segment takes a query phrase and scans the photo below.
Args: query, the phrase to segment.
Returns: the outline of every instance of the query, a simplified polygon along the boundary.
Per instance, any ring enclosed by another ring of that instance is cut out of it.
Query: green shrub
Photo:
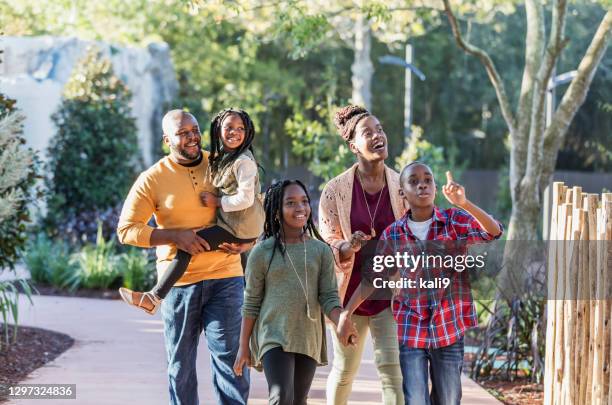
[[[26,243],[26,223],[30,220],[28,208],[28,203],[34,200],[36,196],[34,184],[37,178],[36,173],[39,161],[36,154],[32,149],[25,147],[25,140],[22,134],[22,122],[24,117],[15,107],[15,101],[0,94],[0,271],[13,270],[20,253]],[[31,289],[28,281],[21,280],[0,281],[0,312],[3,324],[4,340],[7,347],[11,342],[8,322],[10,318],[14,325],[12,342],[16,342],[19,312],[18,307],[20,290],[31,300]]]
[[[14,108],[14,101],[6,98],[0,93],[0,269],[12,269],[18,258],[19,252],[26,244],[26,223],[30,220],[27,204],[35,199],[35,189],[34,184],[37,177],[36,173],[38,161],[37,156],[32,150],[24,146],[25,140],[22,135],[22,123],[24,116]]]
[[[50,284],[50,277],[49,264],[52,260],[52,257],[55,253],[54,244],[43,233],[30,238],[23,258],[25,264],[28,269],[33,282],[41,284]]]
[[[30,273],[33,282],[53,286],[57,288],[74,290],[78,285],[78,279],[76,275],[76,267],[68,244],[60,240],[53,241],[43,234],[40,234],[30,239],[24,257],[24,262]]]
[[[327,182],[349,168],[355,162],[355,158],[342,138],[338,136],[334,127],[331,112],[336,107],[330,105],[326,108],[319,108],[314,121],[301,113],[297,113],[285,122],[285,131],[292,139],[292,151],[297,156],[301,156],[307,163],[309,171],[325,180],[320,186],[321,190]]]
[[[131,248],[126,252],[121,255],[118,263],[119,271],[123,279],[123,286],[130,289],[138,291],[148,291],[155,285],[156,279],[155,263],[151,259],[148,251],[140,248]]]
[[[118,270],[118,257],[115,253],[116,244],[113,239],[106,241],[102,233],[101,223],[98,227],[98,232],[95,244],[87,244],[83,246],[80,252],[73,254],[78,267],[75,277],[75,286],[94,289],[106,289],[111,287],[118,281],[120,274]]]
[[[15,343],[17,339],[18,321],[18,317],[19,313],[18,308],[18,304],[20,291],[25,294],[25,295],[31,303],[32,290],[27,280],[20,279],[18,280],[4,281],[0,282],[0,316],[2,316],[4,340],[7,347],[10,343]],[[9,331],[9,318],[14,325],[12,339],[10,338]],[[1,340],[0,341],[0,348],[2,347]]]
[[[64,242],[60,240],[51,242],[51,247],[52,251],[46,261],[48,285],[49,284],[54,287],[62,289],[75,290],[78,286],[77,269],[72,258],[70,247]]]
[[[110,61],[101,57],[99,50],[91,47],[85,56],[75,67],[64,91],[62,103],[52,119],[58,130],[48,149],[49,167],[46,183],[48,190],[47,204],[48,214],[46,219],[47,231],[55,236],[81,243],[94,241],[97,233],[96,225],[100,219],[103,223],[104,236],[108,238],[114,231],[118,209],[141,166],[136,125],[130,107],[131,94],[123,82],[115,76]]]

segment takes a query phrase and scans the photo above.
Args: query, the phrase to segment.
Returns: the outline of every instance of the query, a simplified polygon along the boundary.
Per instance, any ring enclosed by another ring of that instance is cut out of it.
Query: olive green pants
[[[351,392],[353,380],[359,368],[365,346],[368,329],[371,335],[374,347],[374,360],[382,385],[383,401],[384,405],[404,405],[404,400],[402,386],[402,375],[399,360],[399,350],[397,334],[397,327],[390,308],[389,308],[374,316],[364,316],[352,315],[352,319],[356,326],[359,337],[357,346],[343,346],[334,332],[331,333],[332,337],[334,353],[332,368],[328,377],[326,394],[328,405],[346,405]]]

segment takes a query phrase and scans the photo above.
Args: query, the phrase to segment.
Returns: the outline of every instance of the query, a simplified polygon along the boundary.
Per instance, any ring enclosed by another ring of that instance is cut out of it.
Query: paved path
[[[77,401],[64,401],[67,405],[87,404],[98,405],[141,404],[152,405],[168,403],[167,387],[165,378],[166,366],[163,342],[163,327],[159,313],[152,317],[119,301],[45,296],[36,296],[32,307],[22,298],[20,309],[20,321],[22,325],[34,326],[66,333],[75,339],[74,346],[54,361],[35,371],[23,382],[34,383],[60,383],[77,385]],[[356,405],[380,404],[381,400],[381,389],[373,362],[372,344],[368,342],[361,368],[355,381],[349,404]],[[199,396],[201,404],[215,404],[210,384],[209,355],[203,338],[198,353]],[[464,376],[463,383],[463,404],[494,405],[501,404],[476,384]],[[318,368],[311,390],[309,404],[325,404],[325,383],[330,366]],[[267,386],[263,374],[253,371],[249,404],[267,404]],[[40,405],[40,400],[21,400],[10,403],[16,405]]]

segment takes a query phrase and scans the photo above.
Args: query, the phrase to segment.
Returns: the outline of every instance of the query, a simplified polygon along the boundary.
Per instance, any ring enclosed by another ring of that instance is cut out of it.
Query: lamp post
[[[555,101],[555,87],[571,82],[576,77],[577,71],[574,70],[555,76],[553,70],[553,76],[549,81],[547,88],[546,103],[545,128],[548,128],[552,120],[555,109],[554,103]],[[550,189],[550,184],[545,189],[543,195],[543,223],[542,236],[543,240],[547,240],[549,236],[551,202]]]
[[[422,82],[426,79],[425,75],[417,67],[413,65],[413,49],[411,45],[407,43],[406,48],[405,59],[391,55],[386,55],[379,58],[379,62],[383,64],[387,64],[399,66],[405,68],[405,82],[404,105],[404,145],[408,144],[411,135],[412,115],[412,76],[413,72]]]

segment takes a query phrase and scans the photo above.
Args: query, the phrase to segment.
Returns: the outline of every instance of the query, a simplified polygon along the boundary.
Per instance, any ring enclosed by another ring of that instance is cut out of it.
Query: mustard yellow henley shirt
[[[216,223],[216,212],[214,208],[204,207],[198,195],[203,191],[213,191],[214,189],[210,183],[204,181],[208,163],[208,152],[203,152],[203,159],[199,165],[192,167],[182,166],[166,156],[140,175],[131,189],[123,206],[117,229],[118,238],[121,243],[142,247],[151,247],[150,238],[154,228],[147,224],[153,215],[159,229],[199,229],[212,226]],[[186,271],[175,286],[187,285],[208,279],[219,279],[239,276],[243,275],[239,255],[232,255],[219,251],[211,251],[198,254],[192,258]],[[158,277],[160,277],[176,254],[176,245],[161,245],[156,248]]]

